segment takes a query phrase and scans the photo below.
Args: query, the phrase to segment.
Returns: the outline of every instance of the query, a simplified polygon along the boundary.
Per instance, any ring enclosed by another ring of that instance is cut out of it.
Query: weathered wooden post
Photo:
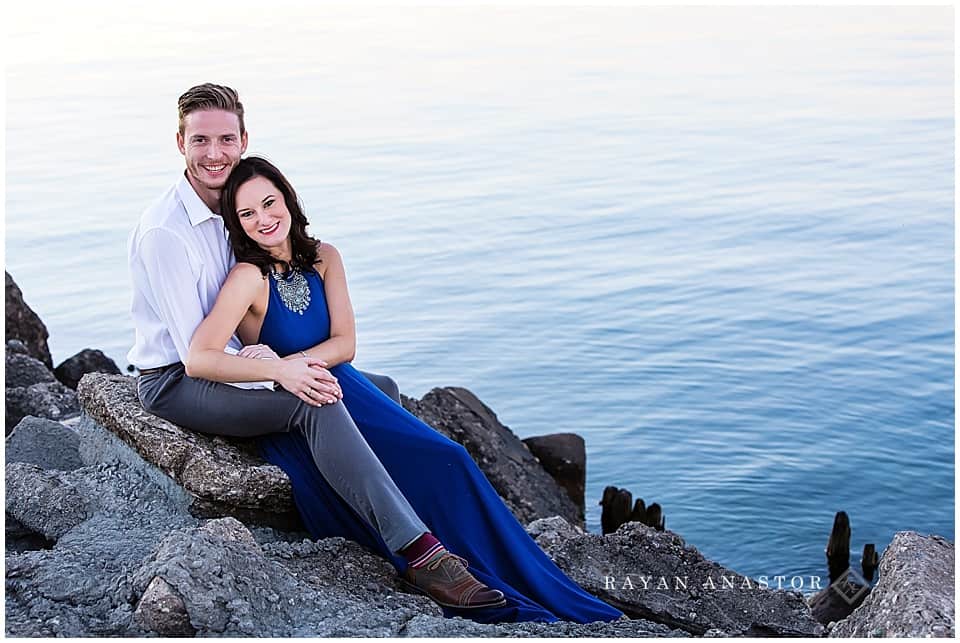
[[[654,528],[659,531],[664,531],[665,527],[665,516],[663,518],[661,506],[657,503],[652,503],[648,508],[646,514],[646,519],[643,523]]]
[[[658,503],[652,503],[648,508],[642,498],[638,498],[631,510],[632,495],[630,491],[613,486],[607,486],[604,490],[603,496],[599,504],[603,507],[601,518],[602,534],[614,533],[623,523],[630,521],[639,522],[661,531],[665,530],[665,519],[662,514],[662,509]]]
[[[861,566],[864,579],[868,582],[872,582],[876,571],[879,565],[879,557],[876,551],[874,544],[869,543],[864,546],[861,562]]]
[[[836,513],[832,530],[825,550],[828,564],[829,576],[831,584],[843,575],[849,567],[849,553],[851,534],[849,519],[844,510]]]

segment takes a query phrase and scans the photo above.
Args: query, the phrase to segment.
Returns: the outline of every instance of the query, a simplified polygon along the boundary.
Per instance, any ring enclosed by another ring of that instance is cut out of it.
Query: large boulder
[[[133,636],[145,634],[132,624],[132,610],[137,598],[131,588],[130,577],[169,532],[198,522],[187,512],[184,492],[166,483],[168,478],[154,474],[140,462],[138,468],[118,462],[87,466],[71,471],[42,471],[22,463],[7,463],[6,508],[13,510],[37,529],[58,537],[52,549],[39,542],[34,549],[20,553],[6,551],[6,636],[52,637]],[[72,512],[82,506],[86,519]],[[58,494],[52,503],[46,498],[46,493]],[[65,519],[54,515],[62,511],[71,514]],[[70,490],[69,500],[64,491],[54,491],[59,487]],[[45,489],[42,495],[35,492],[34,487]]]
[[[285,566],[274,561],[244,525],[232,518],[210,520],[200,527],[171,531],[156,550],[131,577],[134,593],[143,594],[136,609],[143,614],[146,601],[154,602],[159,597],[147,595],[147,590],[161,579],[169,589],[162,592],[162,599],[174,605],[179,597],[190,628],[205,635],[252,636],[355,636],[361,633],[367,636],[395,636],[399,631],[404,621],[424,612],[440,616],[438,609],[424,599],[392,591],[390,577],[395,576],[389,564],[355,546],[339,548],[342,557],[338,564],[332,555],[322,556],[321,566],[340,570],[341,578],[333,577],[330,584],[317,579],[307,582]],[[382,585],[385,591],[371,594],[367,585]],[[357,588],[366,594],[365,601],[355,600]],[[342,576],[348,576],[354,581],[355,589]],[[314,545],[310,548],[322,552],[322,548]],[[171,629],[176,623],[163,625]],[[140,624],[149,622],[141,617]]]
[[[446,387],[432,389],[419,401],[403,397],[403,406],[436,430],[465,447],[495,489],[521,523],[525,524],[535,519],[559,515],[574,524],[582,524],[581,512],[562,487],[545,470],[522,441],[508,428],[499,422],[494,412],[468,390],[460,387]]]
[[[5,440],[5,459],[6,463],[23,462],[34,464],[44,469],[71,470],[79,468],[82,464],[79,453],[79,437],[75,431],[58,422],[42,418],[25,417]]]
[[[75,476],[61,471],[45,470],[36,465],[19,462],[7,462],[5,470],[5,512],[20,524],[52,541],[57,540],[75,526],[90,516]]]
[[[60,421],[78,416],[80,412],[80,407],[75,392],[56,381],[34,383],[25,387],[8,387],[5,392],[5,432],[8,436],[13,429],[24,417],[31,416],[40,417]]]
[[[845,619],[833,626],[829,633],[831,637],[903,637],[915,638],[938,637],[955,638],[955,545],[939,535],[924,536],[914,531],[897,532],[883,554],[879,566],[879,580],[862,604]]]
[[[48,369],[52,370],[53,366],[50,352],[47,344],[48,332],[45,326],[38,316],[25,302],[21,291],[9,273],[5,271],[5,331],[6,339],[16,338],[21,340],[27,348],[32,356],[41,361]]]
[[[191,512],[200,517],[234,516],[257,523],[289,528],[301,523],[293,503],[290,481],[281,469],[262,460],[251,441],[206,435],[187,430],[143,410],[136,393],[136,379],[128,376],[94,373],[83,376],[77,391],[84,412],[99,425],[109,430],[145,460],[160,469],[192,496]]]
[[[670,531],[658,531],[641,523],[628,522],[614,533],[606,536],[586,533],[558,517],[536,521],[528,526],[528,531],[564,572],[586,590],[620,609],[633,618],[641,618],[698,636],[822,636],[826,629],[814,619],[801,593],[764,587],[757,582],[704,558],[695,547],[685,544],[682,538]]]
[[[97,372],[111,374],[121,374],[120,370],[112,359],[108,357],[100,350],[86,348],[65,360],[55,368],[54,374],[59,381],[70,388],[76,390],[78,383],[84,374]]]
[[[42,362],[28,354],[7,350],[5,357],[5,384],[7,388],[26,387],[36,383],[51,382],[55,381],[54,375]],[[16,340],[11,340],[8,344],[21,343]]]

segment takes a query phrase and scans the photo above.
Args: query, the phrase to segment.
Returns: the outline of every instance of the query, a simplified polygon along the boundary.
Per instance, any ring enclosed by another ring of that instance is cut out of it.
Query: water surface
[[[664,507],[667,525],[712,558],[749,576],[826,574],[823,550],[836,510],[852,517],[854,560],[866,541],[884,547],[898,529],[954,536],[953,17],[949,8],[471,9],[257,9],[244,5],[228,16],[199,8],[190,16],[86,16],[77,9],[23,19],[12,35],[7,72],[6,266],[47,325],[55,363],[87,346],[101,348],[123,367],[132,338],[125,240],[141,211],[176,179],[183,163],[174,146],[176,97],[189,85],[210,80],[236,86],[247,108],[251,151],[273,158],[299,189],[315,234],[338,245],[345,259],[358,321],[358,366],[391,374],[411,396],[445,384],[469,387],[521,437],[572,430],[586,438],[588,527],[598,532],[602,487],[614,483]]]

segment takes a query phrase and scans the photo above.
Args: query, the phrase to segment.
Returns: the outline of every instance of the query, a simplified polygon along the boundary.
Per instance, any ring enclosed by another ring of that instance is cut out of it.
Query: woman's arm
[[[223,350],[262,288],[262,276],[258,268],[250,264],[236,264],[228,276],[211,311],[194,333],[190,343],[185,369],[188,376],[223,382],[238,382],[275,380],[277,365],[270,360],[251,359],[227,354]]]
[[[210,313],[196,330],[191,340],[185,369],[188,376],[223,382],[239,382],[273,380],[308,403],[316,406],[337,401],[339,388],[332,376],[324,368],[323,359],[304,358],[288,361],[269,359],[256,359],[226,354],[223,349],[264,286],[262,275],[257,267],[243,263],[236,265],[227,278]]]
[[[306,355],[322,359],[330,367],[354,360],[356,348],[355,318],[347,286],[345,271],[340,253],[334,246],[324,242],[318,249],[318,259],[323,270],[322,276],[330,319],[330,338],[304,351]]]

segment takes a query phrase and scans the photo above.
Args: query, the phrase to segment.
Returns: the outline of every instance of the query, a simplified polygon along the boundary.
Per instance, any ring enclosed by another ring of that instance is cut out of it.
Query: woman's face
[[[289,236],[292,220],[282,194],[270,180],[261,176],[257,176],[242,184],[236,191],[236,211],[242,228],[249,238],[273,255],[282,257],[285,249],[289,255]]]

